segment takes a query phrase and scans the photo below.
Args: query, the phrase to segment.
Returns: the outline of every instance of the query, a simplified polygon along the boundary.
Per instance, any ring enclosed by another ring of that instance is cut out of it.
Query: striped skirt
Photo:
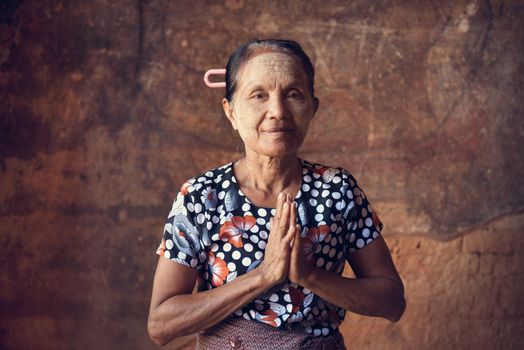
[[[229,317],[216,325],[203,331],[198,334],[197,345],[196,350],[267,350],[282,349],[297,350],[301,349],[316,350],[346,350],[342,336],[338,330],[332,335],[315,337],[310,334],[293,330],[280,330],[256,321],[250,321],[240,317]]]

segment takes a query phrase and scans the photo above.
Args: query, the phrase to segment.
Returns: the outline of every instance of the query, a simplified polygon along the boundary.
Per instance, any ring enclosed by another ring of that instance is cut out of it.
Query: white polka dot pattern
[[[238,186],[232,170],[233,162],[212,170],[185,182],[173,205],[164,228],[164,234],[157,253],[176,262],[199,269],[207,289],[217,288],[256,268],[263,258],[270,230],[270,218],[275,215],[275,208],[259,208],[246,197]],[[347,170],[340,168],[332,168],[302,160],[303,169],[302,184],[295,200],[298,209],[297,219],[302,229],[304,253],[308,262],[319,268],[341,274],[346,260],[351,253],[366,246],[379,236],[383,226],[357,182]],[[251,320],[265,323],[277,328],[296,329],[318,336],[330,335],[344,319],[345,310],[331,304],[315,295],[311,291],[296,284],[286,283],[267,294],[263,294],[234,314]]]

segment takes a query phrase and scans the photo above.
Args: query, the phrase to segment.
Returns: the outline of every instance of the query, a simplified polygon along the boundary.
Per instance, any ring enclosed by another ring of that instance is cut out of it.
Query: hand
[[[290,261],[291,249],[290,245],[292,240],[295,235],[296,225],[296,210],[293,202],[288,194],[282,192],[278,196],[275,216],[271,220],[271,226],[268,241],[265,250],[264,259],[258,268],[269,287],[271,287],[283,281],[288,277]]]
[[[306,260],[306,254],[305,256],[303,245],[304,247],[304,238],[301,237],[300,225],[295,223],[295,233],[292,242],[292,247],[290,259],[290,264],[288,277],[291,282],[298,284],[302,286],[306,286],[306,282],[309,275],[313,272],[314,266],[310,262]]]

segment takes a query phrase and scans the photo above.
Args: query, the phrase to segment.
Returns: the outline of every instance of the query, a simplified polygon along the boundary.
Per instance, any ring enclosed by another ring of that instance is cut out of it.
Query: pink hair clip
[[[204,77],[204,81],[207,86],[213,88],[221,88],[226,86],[226,82],[211,82],[208,78],[212,75],[225,75],[226,73],[226,69],[210,69],[205,73]]]

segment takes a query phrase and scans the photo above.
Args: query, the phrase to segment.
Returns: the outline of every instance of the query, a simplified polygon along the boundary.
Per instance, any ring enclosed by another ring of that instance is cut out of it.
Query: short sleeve
[[[156,253],[163,256],[168,259],[173,260],[184,265],[199,269],[201,269],[206,257],[203,248],[199,231],[194,218],[195,206],[200,204],[194,204],[193,197],[190,193],[192,190],[191,182],[186,182],[182,187],[175,200],[164,227],[163,235],[159,246]]]
[[[344,209],[342,214],[347,235],[346,244],[346,258],[351,253],[366,246],[379,237],[383,228],[383,224],[380,220],[378,215],[371,205],[367,196],[354,178],[349,173],[345,172],[345,178],[346,182],[343,187]]]

